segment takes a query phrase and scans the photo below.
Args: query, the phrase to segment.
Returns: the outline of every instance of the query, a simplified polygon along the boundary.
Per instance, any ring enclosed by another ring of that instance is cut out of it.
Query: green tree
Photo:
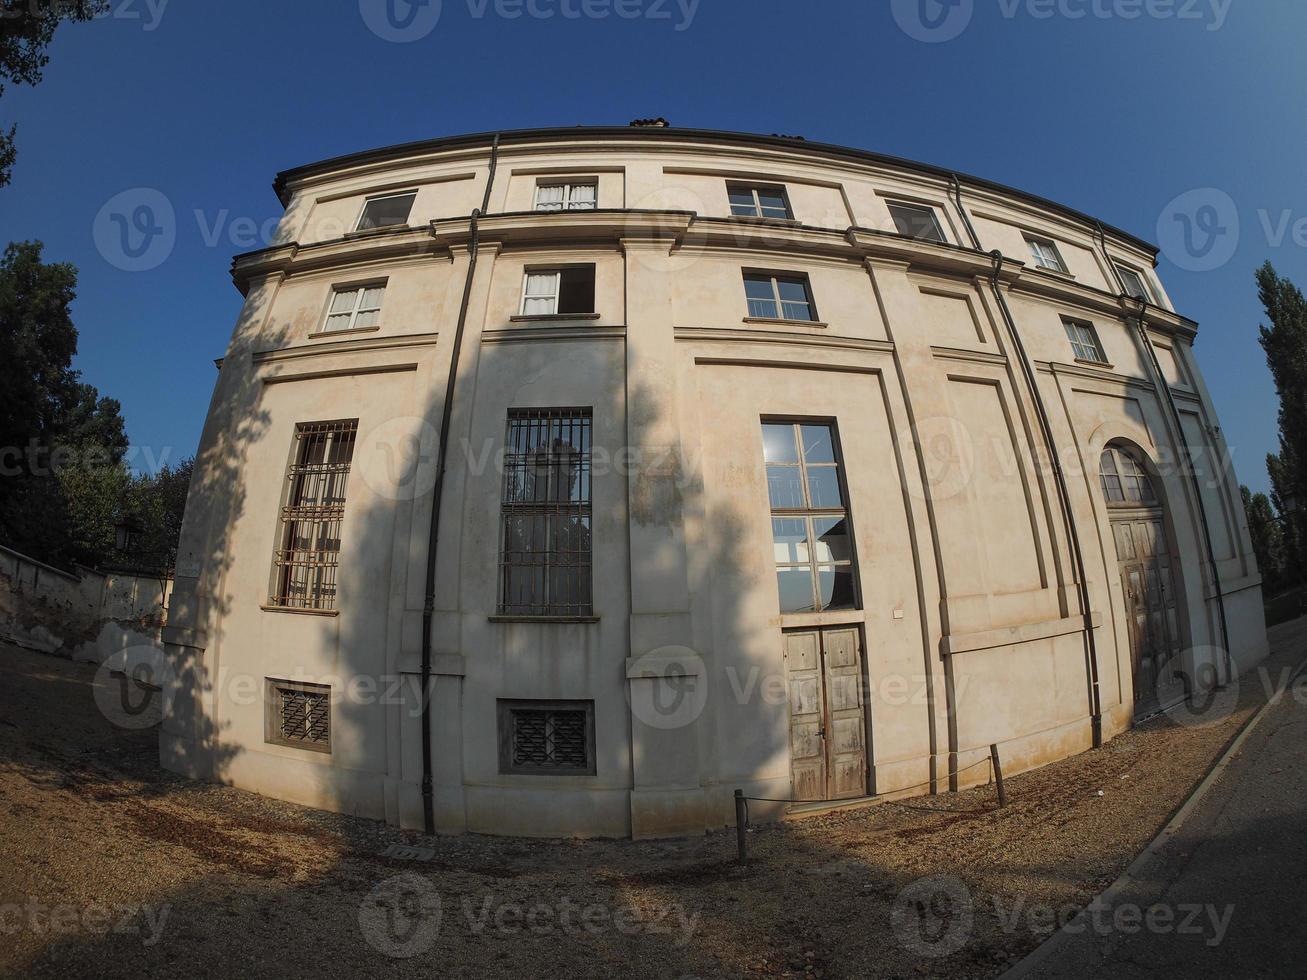
[[[1273,510],[1271,501],[1265,493],[1253,494],[1247,486],[1241,486],[1241,493],[1246,514],[1251,540],[1262,576],[1268,590],[1275,590],[1284,580],[1286,570],[1283,529]]]
[[[1259,336],[1280,400],[1279,420],[1280,452],[1268,457],[1268,470],[1272,479],[1274,505],[1289,521],[1286,546],[1290,554],[1290,564],[1300,575],[1304,568],[1304,546],[1307,542],[1307,515],[1300,508],[1307,504],[1307,471],[1302,464],[1307,458],[1307,299],[1293,283],[1277,274],[1272,264],[1268,261],[1257,273],[1259,295],[1271,325],[1259,329]]]
[[[59,25],[67,20],[88,20],[108,8],[107,0],[0,0],[0,96],[4,91],[4,83],[35,85],[41,80],[43,71],[49,60],[47,50]],[[6,130],[0,127],[0,188],[9,183],[16,158],[16,125]]]

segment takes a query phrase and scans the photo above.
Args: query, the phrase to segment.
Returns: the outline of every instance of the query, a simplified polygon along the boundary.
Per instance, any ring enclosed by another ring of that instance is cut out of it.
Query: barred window
[[[593,701],[531,701],[499,700],[498,711],[500,767],[502,773],[531,774],[595,774]]]
[[[772,516],[773,545],[781,613],[796,613],[859,608],[855,579],[853,539],[840,470],[841,464],[833,425],[815,422],[763,421],[764,456]]]
[[[584,617],[592,616],[591,463],[592,414],[589,408],[510,410],[508,418],[502,503],[499,614],[515,616]]]
[[[274,555],[273,590],[268,602],[271,606],[323,610],[335,609],[340,542],[348,478],[356,439],[358,420],[299,424],[296,429],[293,459],[287,476],[288,485],[282,510],[279,546]]]
[[[330,753],[330,686],[271,679],[267,679],[267,697],[266,740],[272,743]]]

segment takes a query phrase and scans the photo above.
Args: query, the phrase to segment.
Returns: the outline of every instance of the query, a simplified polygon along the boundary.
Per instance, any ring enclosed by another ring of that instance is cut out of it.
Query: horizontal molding
[[[1009,362],[1006,356],[989,352],[966,349],[937,346],[931,346],[931,352],[936,359],[946,360],[972,362],[995,365],[1005,365]]]
[[[463,655],[454,653],[432,653],[430,667],[430,675],[462,677],[466,675],[466,659]],[[397,672],[404,675],[421,675],[421,659],[419,654],[403,654],[397,667]]]
[[[1075,616],[1069,618],[1021,625],[968,634],[956,634],[942,637],[940,641],[941,655],[946,656],[1016,645],[1085,631],[1085,616]],[[1096,629],[1102,626],[1102,613],[1095,611],[1089,614],[1090,627]]]
[[[265,376],[261,379],[264,385],[268,385],[333,378],[341,378],[398,373],[415,372],[419,366],[415,363],[406,363],[370,366],[366,366],[292,374],[277,374]]]
[[[871,375],[879,375],[884,372],[878,367],[789,360],[776,360],[742,357],[738,358],[699,356],[695,358],[695,365],[708,366],[740,366],[789,370],[802,370],[822,372]]]
[[[687,649],[684,653],[652,653],[626,659],[626,678],[631,679],[648,679],[702,676],[705,672],[704,664],[700,656]]]
[[[360,353],[378,350],[396,350],[437,345],[439,333],[432,333],[377,336],[295,346],[256,352],[251,355],[252,363],[259,364],[323,355]]]
[[[539,343],[573,341],[623,341],[628,330],[625,325],[613,326],[582,326],[574,327],[536,326],[522,326],[482,331],[481,340],[482,345],[509,343]]]
[[[891,355],[896,348],[892,342],[835,335],[802,333],[787,331],[759,329],[702,327],[681,327],[674,330],[674,339],[678,341],[787,345],[815,348],[857,350]]]
[[[362,187],[334,192],[314,198],[315,203],[320,204],[356,197],[368,197],[393,191],[400,191],[433,185],[475,179],[476,173],[472,171],[464,171],[445,175],[427,176],[407,181],[393,180],[383,184],[372,184]]]

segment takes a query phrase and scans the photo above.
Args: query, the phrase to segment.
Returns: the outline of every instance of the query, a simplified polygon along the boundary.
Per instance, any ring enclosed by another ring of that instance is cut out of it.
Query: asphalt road
[[[1173,837],[1133,879],[1131,887],[1094,909],[1074,937],[1060,936],[1048,958],[1027,975],[1047,980],[1078,978],[1242,978],[1303,977],[1307,955],[1307,924],[1303,920],[1307,859],[1307,680],[1306,676],[1269,709]]]

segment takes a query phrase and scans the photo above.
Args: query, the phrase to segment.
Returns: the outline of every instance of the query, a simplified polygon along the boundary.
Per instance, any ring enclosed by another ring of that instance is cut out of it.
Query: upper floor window
[[[274,557],[274,580],[270,606],[325,610],[335,608],[338,568],[346,490],[358,428],[358,419],[332,422],[298,424],[281,516],[280,538]]]
[[[1155,506],[1159,501],[1151,479],[1143,467],[1130,453],[1114,445],[1104,450],[1100,460],[1100,478],[1108,505],[1132,505]]]
[[[784,187],[777,185],[756,185],[731,183],[727,185],[732,215],[750,217],[792,219],[793,216]]]
[[[591,582],[592,549],[591,532],[591,451],[592,411],[588,408],[511,410],[508,415],[502,503],[499,608],[501,616],[589,617],[592,613]]]
[[[1037,266],[1044,269],[1066,274],[1068,270],[1057,246],[1052,240],[1026,234],[1025,239],[1029,247],[1031,255]]]
[[[764,422],[762,426],[765,462],[772,519],[773,544],[781,612],[790,613],[857,608],[851,527],[845,500],[840,461],[834,426],[826,422]]]
[[[374,197],[366,201],[356,229],[361,231],[394,226],[406,226],[416,197],[416,192],[405,193]]]
[[[323,328],[324,332],[373,327],[377,325],[385,289],[385,283],[374,285],[340,288],[334,290]]]
[[[1100,341],[1093,325],[1087,322],[1064,318],[1064,327],[1077,360],[1103,364],[1108,363]]]
[[[896,202],[888,202],[888,208],[900,235],[926,241],[945,243],[946,239],[932,207]]]
[[[550,270],[528,270],[525,274],[521,312],[522,316],[589,315],[595,313],[595,266],[589,265]]]
[[[597,182],[593,181],[570,183],[551,183],[537,185],[535,207],[536,211],[591,210],[597,207]]]
[[[1157,303],[1143,275],[1135,270],[1127,267],[1118,265],[1116,267],[1127,295],[1136,298],[1142,299],[1150,303]]]
[[[816,322],[817,318],[808,277],[800,274],[786,275],[746,272],[744,278],[749,317],[755,318],[806,321]]]

